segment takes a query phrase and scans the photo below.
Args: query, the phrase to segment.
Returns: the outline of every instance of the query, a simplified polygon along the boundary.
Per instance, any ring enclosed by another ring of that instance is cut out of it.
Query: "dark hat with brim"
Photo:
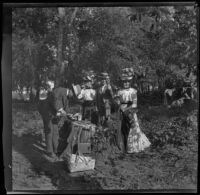
[[[85,81],[92,81],[92,78],[90,76],[86,76],[82,79]]]
[[[131,81],[133,77],[131,76],[126,76],[122,75],[121,77],[121,81]]]
[[[91,69],[88,73],[88,77],[89,75],[92,79],[93,78],[96,76],[94,71],[92,70]]]
[[[105,79],[110,78],[108,73],[106,72],[102,72],[100,75],[101,80],[102,79]]]

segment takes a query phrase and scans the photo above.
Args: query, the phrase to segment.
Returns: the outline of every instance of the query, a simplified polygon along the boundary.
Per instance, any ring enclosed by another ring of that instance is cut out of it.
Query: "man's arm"
[[[83,97],[84,90],[82,88],[81,92],[77,97],[78,99],[82,99]]]
[[[52,92],[50,92],[47,97],[46,102],[47,100],[46,104],[48,105],[47,108],[48,106],[47,110],[49,108],[51,113],[54,115],[56,115],[57,110],[56,109],[54,105],[55,98]]]
[[[66,96],[66,90],[62,89],[58,88],[60,89],[55,89],[53,92],[54,101],[53,102],[53,106],[56,111],[56,115],[58,116],[62,114],[66,114],[66,112],[64,110],[64,104],[63,97]]]

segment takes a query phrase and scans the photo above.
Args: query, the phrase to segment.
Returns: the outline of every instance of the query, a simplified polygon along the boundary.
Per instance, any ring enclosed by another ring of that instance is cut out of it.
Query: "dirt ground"
[[[75,173],[68,173],[65,162],[54,162],[45,155],[45,145],[42,139],[43,124],[40,116],[36,110],[32,106],[21,104],[13,104],[12,117],[13,126],[12,133],[12,158],[13,190],[95,190],[123,190],[160,189],[164,190],[177,189],[197,189],[197,176],[195,172],[197,169],[197,149],[191,154],[194,158],[192,166],[195,170],[186,170],[180,169],[178,163],[189,159],[183,159],[173,160],[169,159],[163,149],[162,150],[158,150],[151,147],[138,154],[129,154],[125,155],[119,154],[115,155],[111,155],[105,158],[99,154],[96,158],[95,170]]]

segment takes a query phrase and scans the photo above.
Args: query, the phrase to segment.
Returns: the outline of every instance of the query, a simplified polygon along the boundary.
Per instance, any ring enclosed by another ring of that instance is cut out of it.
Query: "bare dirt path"
[[[44,150],[44,143],[41,142],[41,132],[43,128],[42,120],[41,119],[37,112],[29,108],[24,109],[17,107],[19,108],[13,108],[13,123],[12,152],[13,190],[102,190],[125,190],[129,189],[133,190],[142,189],[196,189],[196,177],[194,174],[191,179],[189,176],[184,176],[175,165],[176,161],[168,160],[161,155],[162,151],[158,152],[157,150],[150,148],[145,151],[138,154],[122,155],[111,155],[106,157],[99,154],[96,159],[95,171],[80,172],[72,174],[68,173],[64,162],[54,162],[45,155]]]

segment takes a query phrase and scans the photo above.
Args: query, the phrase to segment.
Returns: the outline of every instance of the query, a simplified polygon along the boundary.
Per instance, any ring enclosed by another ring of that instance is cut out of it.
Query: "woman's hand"
[[[57,112],[56,115],[57,116],[61,116],[61,112]]]
[[[107,88],[108,90],[112,90],[110,83],[109,85],[108,83]]]
[[[59,112],[56,113],[56,116],[66,115],[67,114],[65,110],[61,109],[57,111]]]
[[[122,109],[123,112],[125,112],[130,109],[132,108],[132,106],[128,106],[128,107]]]
[[[117,98],[113,101],[115,101],[117,105],[120,105],[120,100],[121,99]]]

